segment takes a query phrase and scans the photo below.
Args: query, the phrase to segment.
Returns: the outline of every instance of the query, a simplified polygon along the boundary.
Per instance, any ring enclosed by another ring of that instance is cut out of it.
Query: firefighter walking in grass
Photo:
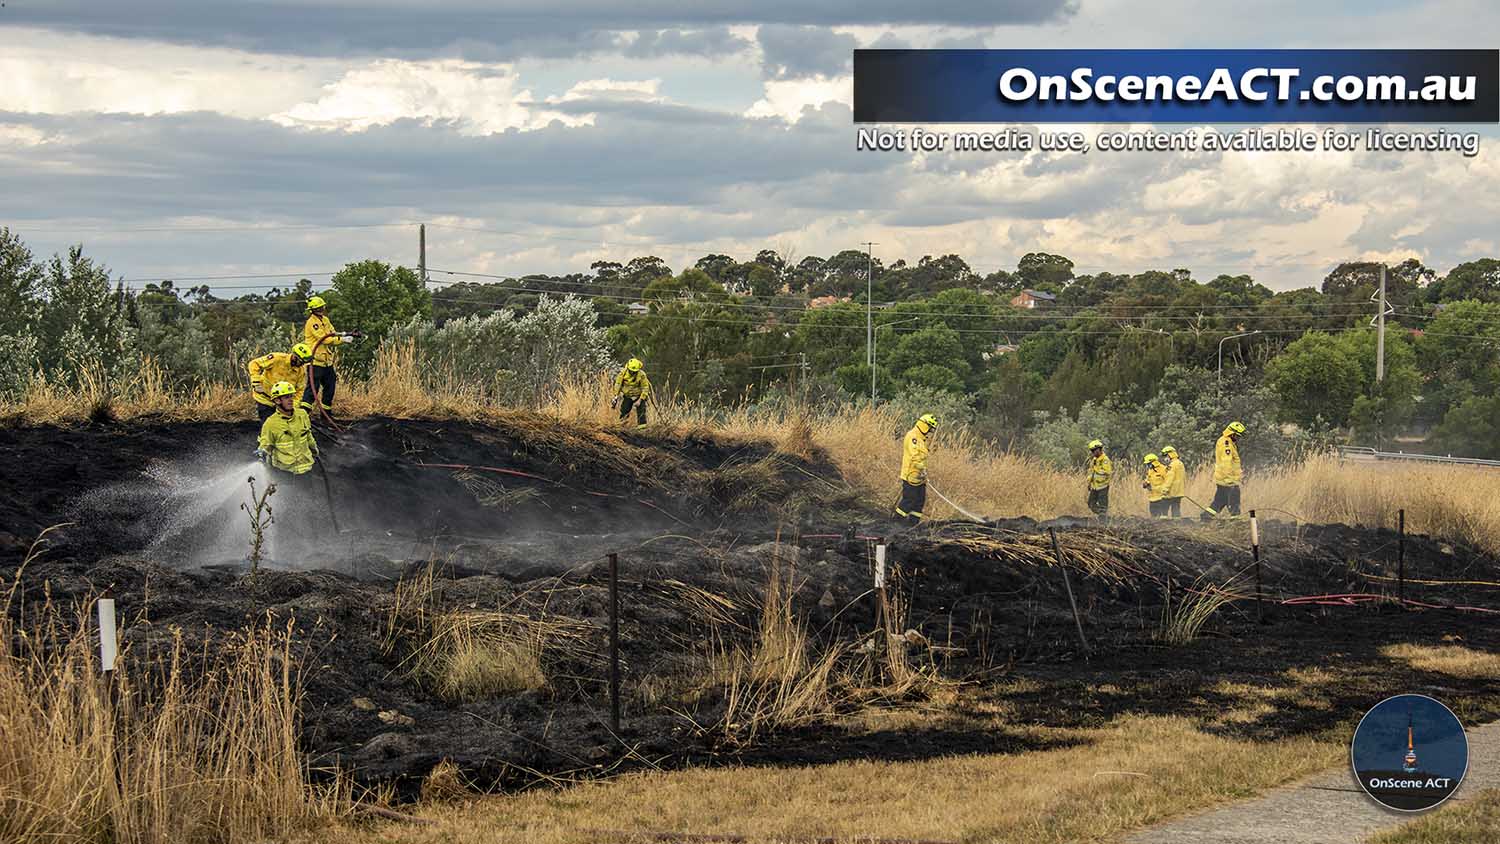
[[[1185,494],[1185,467],[1175,448],[1169,444],[1162,448],[1161,453],[1167,468],[1164,496],[1162,502],[1164,510],[1163,517],[1174,518],[1181,518],[1181,502]]]
[[[1239,516],[1241,511],[1241,484],[1243,473],[1238,445],[1239,438],[1246,432],[1246,428],[1241,422],[1233,421],[1225,428],[1215,447],[1215,463],[1213,477],[1216,489],[1210,508],[1213,514],[1220,514],[1226,507],[1231,516]],[[1208,511],[1200,515],[1203,521],[1212,517]]]
[[[919,418],[913,427],[907,432],[903,441],[903,452],[901,472],[901,494],[895,508],[896,515],[906,520],[908,526],[915,526],[924,516],[927,487],[927,473],[926,466],[929,454],[929,438],[938,425],[938,419],[932,414],[926,414]]]
[[[637,428],[647,425],[646,406],[651,396],[651,384],[643,368],[643,364],[638,358],[631,358],[615,378],[615,393],[610,406],[620,408],[620,421],[628,418],[632,409],[636,412]]]
[[[263,421],[258,441],[256,457],[278,472],[278,476],[286,480],[307,474],[316,464],[318,450],[307,411],[297,404],[297,387],[287,381],[278,381],[267,391],[275,406],[274,412]]]
[[[1088,490],[1088,506],[1091,512],[1103,519],[1107,517],[1109,506],[1109,492],[1112,476],[1112,463],[1105,453],[1102,441],[1095,439],[1088,443],[1091,456],[1089,467]]]
[[[327,303],[321,296],[312,296],[307,303],[308,318],[304,327],[304,343],[312,352],[313,358],[311,372],[302,400],[307,409],[316,409],[330,419],[337,383],[335,347],[345,343],[353,343],[364,336],[361,332],[338,333],[327,316]]]
[[[259,421],[263,422],[276,411],[276,404],[269,391],[280,382],[287,382],[295,386],[307,383],[306,366],[313,361],[313,352],[306,343],[298,343],[288,352],[274,352],[252,359],[247,366]]]

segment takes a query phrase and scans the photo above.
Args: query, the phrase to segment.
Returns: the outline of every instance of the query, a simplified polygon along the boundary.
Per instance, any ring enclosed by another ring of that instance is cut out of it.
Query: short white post
[[[876,546],[874,580],[874,586],[878,589],[883,589],[886,584],[886,563],[887,545],[881,544]]]
[[[114,669],[118,651],[116,629],[115,601],[111,598],[99,598],[98,603],[98,615],[100,635],[100,647],[101,667],[103,672],[109,672]]]

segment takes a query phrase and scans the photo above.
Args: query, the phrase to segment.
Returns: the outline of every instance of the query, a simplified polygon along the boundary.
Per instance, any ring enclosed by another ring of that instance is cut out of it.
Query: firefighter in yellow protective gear
[[[1235,420],[1225,428],[1215,447],[1215,460],[1213,476],[1217,488],[1210,509],[1217,514],[1227,507],[1231,516],[1238,516],[1241,511],[1241,484],[1243,473],[1237,441],[1246,433],[1246,426]],[[1211,516],[1206,512],[1201,516],[1205,521]]]
[[[276,406],[275,412],[262,423],[256,456],[274,469],[296,476],[304,475],[314,467],[319,449],[313,435],[307,410],[297,404],[297,388],[289,382],[282,381],[275,384],[269,392]]]
[[[901,493],[895,508],[896,515],[906,520],[908,525],[916,525],[924,516],[927,487],[927,471],[926,466],[929,454],[929,438],[938,425],[938,420],[932,413],[921,416],[906,434],[903,441],[903,454],[900,478],[901,482]]]
[[[1162,499],[1166,517],[1177,518],[1181,517],[1181,502],[1185,494],[1185,467],[1175,448],[1169,444],[1160,450],[1167,467],[1166,488]]]
[[[640,360],[632,357],[618,374],[615,380],[615,394],[611,403],[612,407],[619,406],[620,410],[619,418],[623,421],[627,418],[633,408],[636,412],[637,428],[647,425],[646,407],[651,395],[651,385]]]
[[[298,343],[288,352],[274,352],[252,359],[247,366],[251,383],[252,395],[256,404],[259,421],[263,423],[275,410],[275,403],[269,394],[270,387],[283,381],[296,385],[306,384],[306,366],[313,360],[313,353],[306,343]]]
[[[1087,444],[1091,454],[1088,482],[1088,506],[1091,511],[1102,519],[1107,517],[1109,506],[1109,493],[1112,476],[1112,464],[1109,457],[1105,454],[1103,442],[1095,438]]]
[[[312,369],[302,400],[304,406],[311,409],[321,406],[321,411],[326,414],[331,412],[337,383],[335,346],[355,342],[364,336],[361,332],[338,333],[328,318],[326,301],[321,296],[313,296],[308,300],[307,307],[308,318],[304,327],[304,344],[313,351]]]
[[[1164,499],[1167,483],[1167,476],[1168,470],[1156,454],[1147,454],[1144,459],[1146,474],[1142,486],[1148,493],[1148,510],[1151,517],[1156,518],[1165,517]]]

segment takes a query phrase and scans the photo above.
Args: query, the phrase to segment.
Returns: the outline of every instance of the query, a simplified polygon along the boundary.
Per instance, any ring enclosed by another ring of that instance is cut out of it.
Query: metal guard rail
[[[1500,468],[1500,460],[1490,460],[1473,458],[1433,455],[1416,453],[1379,451],[1373,448],[1367,447],[1339,446],[1337,450],[1341,459],[1348,458],[1383,460],[1397,460],[1466,465]]]

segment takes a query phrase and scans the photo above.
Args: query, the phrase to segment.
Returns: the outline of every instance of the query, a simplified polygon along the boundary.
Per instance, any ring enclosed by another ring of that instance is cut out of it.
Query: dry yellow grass
[[[1370,844],[1495,844],[1500,841],[1500,788],[1481,791],[1467,799],[1450,801],[1433,813],[1378,834],[1370,839]]]
[[[1458,645],[1428,646],[1409,644],[1397,644],[1383,647],[1380,652],[1385,657],[1404,661],[1414,669],[1445,674],[1456,677],[1476,679],[1492,679],[1500,676],[1500,653],[1478,651]]]
[[[0,612],[0,841],[114,842],[222,842],[280,837],[348,805],[346,788],[313,789],[306,779],[305,761],[298,748],[300,694],[288,633],[260,626],[246,629],[201,652],[189,652],[180,635],[160,655],[123,653],[111,678],[100,673],[89,633],[92,619],[84,607],[68,618],[49,604],[27,610],[25,624],[13,583]]]
[[[590,830],[673,831],[700,834],[744,834],[759,840],[831,836],[849,840],[869,836],[996,842],[1102,842],[1186,810],[1245,796],[1337,762],[1345,750],[1338,742],[1300,739],[1266,745],[1209,735],[1184,719],[1129,716],[1102,729],[1039,731],[1039,737],[1078,740],[1077,746],[1015,755],[996,754],[953,756],[907,763],[856,761],[816,767],[702,769],[629,775],[609,782],[477,800],[463,805],[422,807],[420,814],[437,822],[432,826],[381,825],[377,830],[341,829],[319,833],[350,841],[408,842],[412,844],[510,841],[548,844],[602,840]]]

